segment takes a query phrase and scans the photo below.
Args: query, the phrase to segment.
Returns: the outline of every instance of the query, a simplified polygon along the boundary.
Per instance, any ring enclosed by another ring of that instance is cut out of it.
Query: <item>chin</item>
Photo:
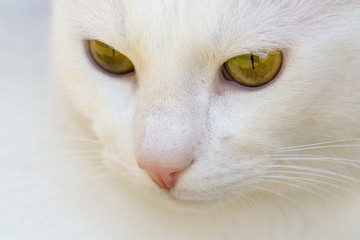
[[[216,211],[227,207],[235,203],[238,204],[251,204],[251,198],[248,194],[251,189],[249,186],[242,186],[235,189],[229,189],[224,187],[223,191],[219,192],[214,190],[209,185],[207,189],[201,189],[195,185],[191,187],[184,185],[181,178],[176,186],[170,190],[161,188],[149,177],[144,184],[137,185],[135,191],[144,196],[144,199],[149,199],[157,205],[172,211],[187,213],[198,213]]]
[[[150,191],[146,192],[147,197],[152,199],[154,203],[171,211],[187,213],[197,213],[213,211],[222,208],[231,203],[235,201],[235,199],[210,199],[200,198],[196,199],[195,197],[191,200],[183,198],[179,196],[172,190],[165,190],[161,189],[160,192],[155,193]],[[142,194],[144,193],[142,190]]]

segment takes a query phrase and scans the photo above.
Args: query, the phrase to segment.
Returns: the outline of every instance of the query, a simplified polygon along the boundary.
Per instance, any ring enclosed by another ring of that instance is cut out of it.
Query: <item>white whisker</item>
[[[103,160],[103,156],[89,155],[76,155],[72,156],[68,156],[68,159],[72,159],[87,160]]]
[[[82,179],[82,181],[73,182],[71,187],[76,186],[77,191],[73,192],[73,195],[81,197],[85,195],[94,194],[92,193],[99,190],[99,188],[98,187],[106,183],[110,180],[112,179],[113,175],[111,172],[106,172],[108,173],[99,174],[87,179]],[[84,184],[86,184],[86,187],[79,187]],[[79,190],[80,188],[80,192]]]
[[[344,181],[342,181],[338,179],[327,176],[326,176],[315,174],[304,172],[286,171],[273,171],[270,173],[291,174],[298,174],[307,176],[311,176],[315,177],[320,178],[331,180],[355,187],[359,187],[354,185]],[[337,188],[347,191],[356,195],[359,195],[354,192],[348,189],[338,185],[328,182],[317,179],[311,178],[306,178],[295,176],[297,177],[293,176],[291,177],[294,178],[305,180],[311,180],[312,182],[316,182],[331,186]]]
[[[288,152],[303,151],[307,150],[322,149],[334,148],[347,147],[360,147],[360,144],[343,144],[339,145],[334,145],[316,146],[300,148],[286,149],[280,150],[276,150],[273,152]]]
[[[316,155],[299,155],[293,154],[295,155],[273,155],[273,157],[276,157],[275,161],[290,161],[288,162],[297,161],[307,161],[322,162],[326,162],[340,164],[346,165],[357,168],[360,168],[360,161],[358,160],[343,158],[335,158]]]
[[[350,139],[345,139],[330,141],[321,142],[309,144],[293,146],[286,147],[280,148],[277,150],[282,150],[293,149],[309,147],[322,145],[338,143],[345,142],[356,141],[360,141],[360,138],[348,138]]]
[[[80,137],[79,137],[63,136],[56,136],[56,138],[60,138],[74,141],[84,142],[98,144],[99,144],[100,146],[101,142],[97,140],[84,138]]]
[[[341,199],[340,197],[333,192],[326,188],[319,185],[313,183],[308,181],[311,181],[312,179],[297,177],[284,176],[270,175],[266,175],[268,176],[264,176],[261,178],[281,179],[298,182],[321,190],[337,198],[337,199]],[[315,182],[318,183],[320,182]]]
[[[322,177],[326,177],[329,179],[335,180],[346,184],[351,184],[338,178],[343,178],[348,180],[352,182],[360,183],[360,180],[355,178],[351,177],[345,175],[330,171],[322,169],[307,167],[301,166],[297,166],[277,165],[271,165],[265,166],[265,165],[261,167],[268,168],[285,168],[299,170],[303,170],[318,173],[327,174],[332,176],[339,177],[337,178],[336,178],[325,175],[315,174],[311,174],[314,176]],[[306,173],[309,175],[312,173],[303,172],[289,171],[289,173],[299,173],[303,174]],[[274,172],[273,169],[272,172]]]
[[[93,174],[92,175],[96,172],[100,170],[105,170],[109,171],[108,170],[104,165],[99,165],[101,166],[97,166],[93,168],[88,169],[75,176],[71,176],[71,177],[64,180],[64,182],[65,184],[69,182],[73,183],[74,181],[75,180],[80,179],[84,180],[82,178],[89,174]]]
[[[66,155],[70,154],[74,154],[89,153],[100,153],[101,155],[102,151],[103,150],[75,150],[73,151],[64,151],[60,154]]]
[[[264,191],[269,192],[276,195],[281,197],[293,203],[299,207],[305,210],[306,208],[293,199],[281,193],[268,189],[256,186],[254,186],[254,188]]]
[[[101,178],[113,176],[113,173],[109,171],[107,172],[102,172],[98,174],[90,176],[85,178],[80,179],[75,183],[87,183],[85,182],[96,180],[97,183],[99,181],[97,180],[103,179]]]
[[[351,190],[341,186],[325,181],[324,181],[317,179],[310,178],[298,177],[294,177],[294,178],[306,181],[309,181],[325,185],[338,189],[345,191],[357,196],[360,196],[359,194]]]
[[[262,181],[264,182],[268,182],[273,183],[282,184],[294,187],[311,193],[325,200],[327,200],[327,198],[323,195],[308,188],[303,187],[292,183],[286,182],[284,182],[276,180],[263,179]],[[262,177],[265,178],[266,178],[266,176]]]
[[[257,204],[255,200],[250,196],[244,193],[239,193],[239,195],[243,198],[241,199],[248,200],[245,202],[250,202],[253,206],[257,206]]]

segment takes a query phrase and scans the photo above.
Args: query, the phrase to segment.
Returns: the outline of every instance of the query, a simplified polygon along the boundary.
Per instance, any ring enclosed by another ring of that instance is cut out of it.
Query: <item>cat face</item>
[[[347,148],[323,147],[308,149],[294,149],[286,147],[334,141],[349,143],[347,139],[360,137],[359,111],[360,67],[359,24],[348,24],[358,21],[359,4],[354,1],[219,1],[203,1],[77,0],[73,1],[54,1],[53,40],[55,65],[62,84],[67,89],[73,105],[91,122],[92,130],[102,143],[105,164],[118,175],[141,191],[168,202],[189,205],[221,202],[238,198],[249,193],[266,189],[275,189],[279,192],[300,192],[304,190],[278,182],[281,177],[283,182],[294,176],[310,178],[308,173],[304,175],[305,167],[347,174],[349,169],[340,163],[319,164],[318,158],[353,158],[358,155],[356,150]],[[263,86],[251,88],[226,80],[222,71],[223,65],[229,58],[244,54],[276,51],[282,51],[283,61],[279,74],[270,82]],[[128,57],[134,65],[135,72],[119,75],[106,73],[95,64],[89,53],[88,40],[97,40],[107,44]],[[148,173],[139,167],[144,162],[153,166],[183,166],[176,173],[176,184],[169,189],[159,187]],[[290,161],[291,157],[300,161]],[[299,171],[294,175],[289,172]]]

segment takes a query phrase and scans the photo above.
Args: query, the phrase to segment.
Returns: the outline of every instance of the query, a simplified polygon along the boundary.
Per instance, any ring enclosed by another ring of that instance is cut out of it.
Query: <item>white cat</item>
[[[109,0],[59,0],[53,2],[53,49],[55,73],[59,88],[65,90],[60,95],[68,100],[62,113],[55,109],[60,138],[48,141],[49,146],[30,168],[38,179],[32,180],[27,202],[37,203],[23,207],[21,236],[32,239],[283,239],[360,239],[360,206],[359,202],[360,160],[360,4],[357,0],[342,1],[289,1],[215,0],[211,1]],[[272,78],[251,87],[245,80],[232,73],[231,61],[241,64],[236,56],[245,56],[252,65],[251,74],[240,72],[252,81],[269,70],[268,66],[275,64],[277,69]],[[107,73],[113,69],[108,63],[120,58],[133,63],[134,70],[130,67],[121,74]],[[102,62],[107,57],[101,53],[111,49],[113,59]],[[272,54],[282,60],[276,62]]]

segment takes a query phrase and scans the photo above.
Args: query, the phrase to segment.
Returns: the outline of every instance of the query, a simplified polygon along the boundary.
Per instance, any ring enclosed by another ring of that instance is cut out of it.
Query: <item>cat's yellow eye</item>
[[[274,79],[281,69],[283,57],[281,51],[275,51],[267,54],[267,56],[261,57],[256,55],[250,54],[246,54],[237,56],[230,59],[224,63],[223,70],[225,74],[229,79],[234,81],[240,84],[251,87],[257,87],[265,84],[269,82]]]
[[[110,73],[117,74],[125,74],[134,71],[134,67],[132,61],[124,55],[108,45],[99,41],[95,40],[90,40],[89,43],[90,52],[94,60],[101,68]]]

